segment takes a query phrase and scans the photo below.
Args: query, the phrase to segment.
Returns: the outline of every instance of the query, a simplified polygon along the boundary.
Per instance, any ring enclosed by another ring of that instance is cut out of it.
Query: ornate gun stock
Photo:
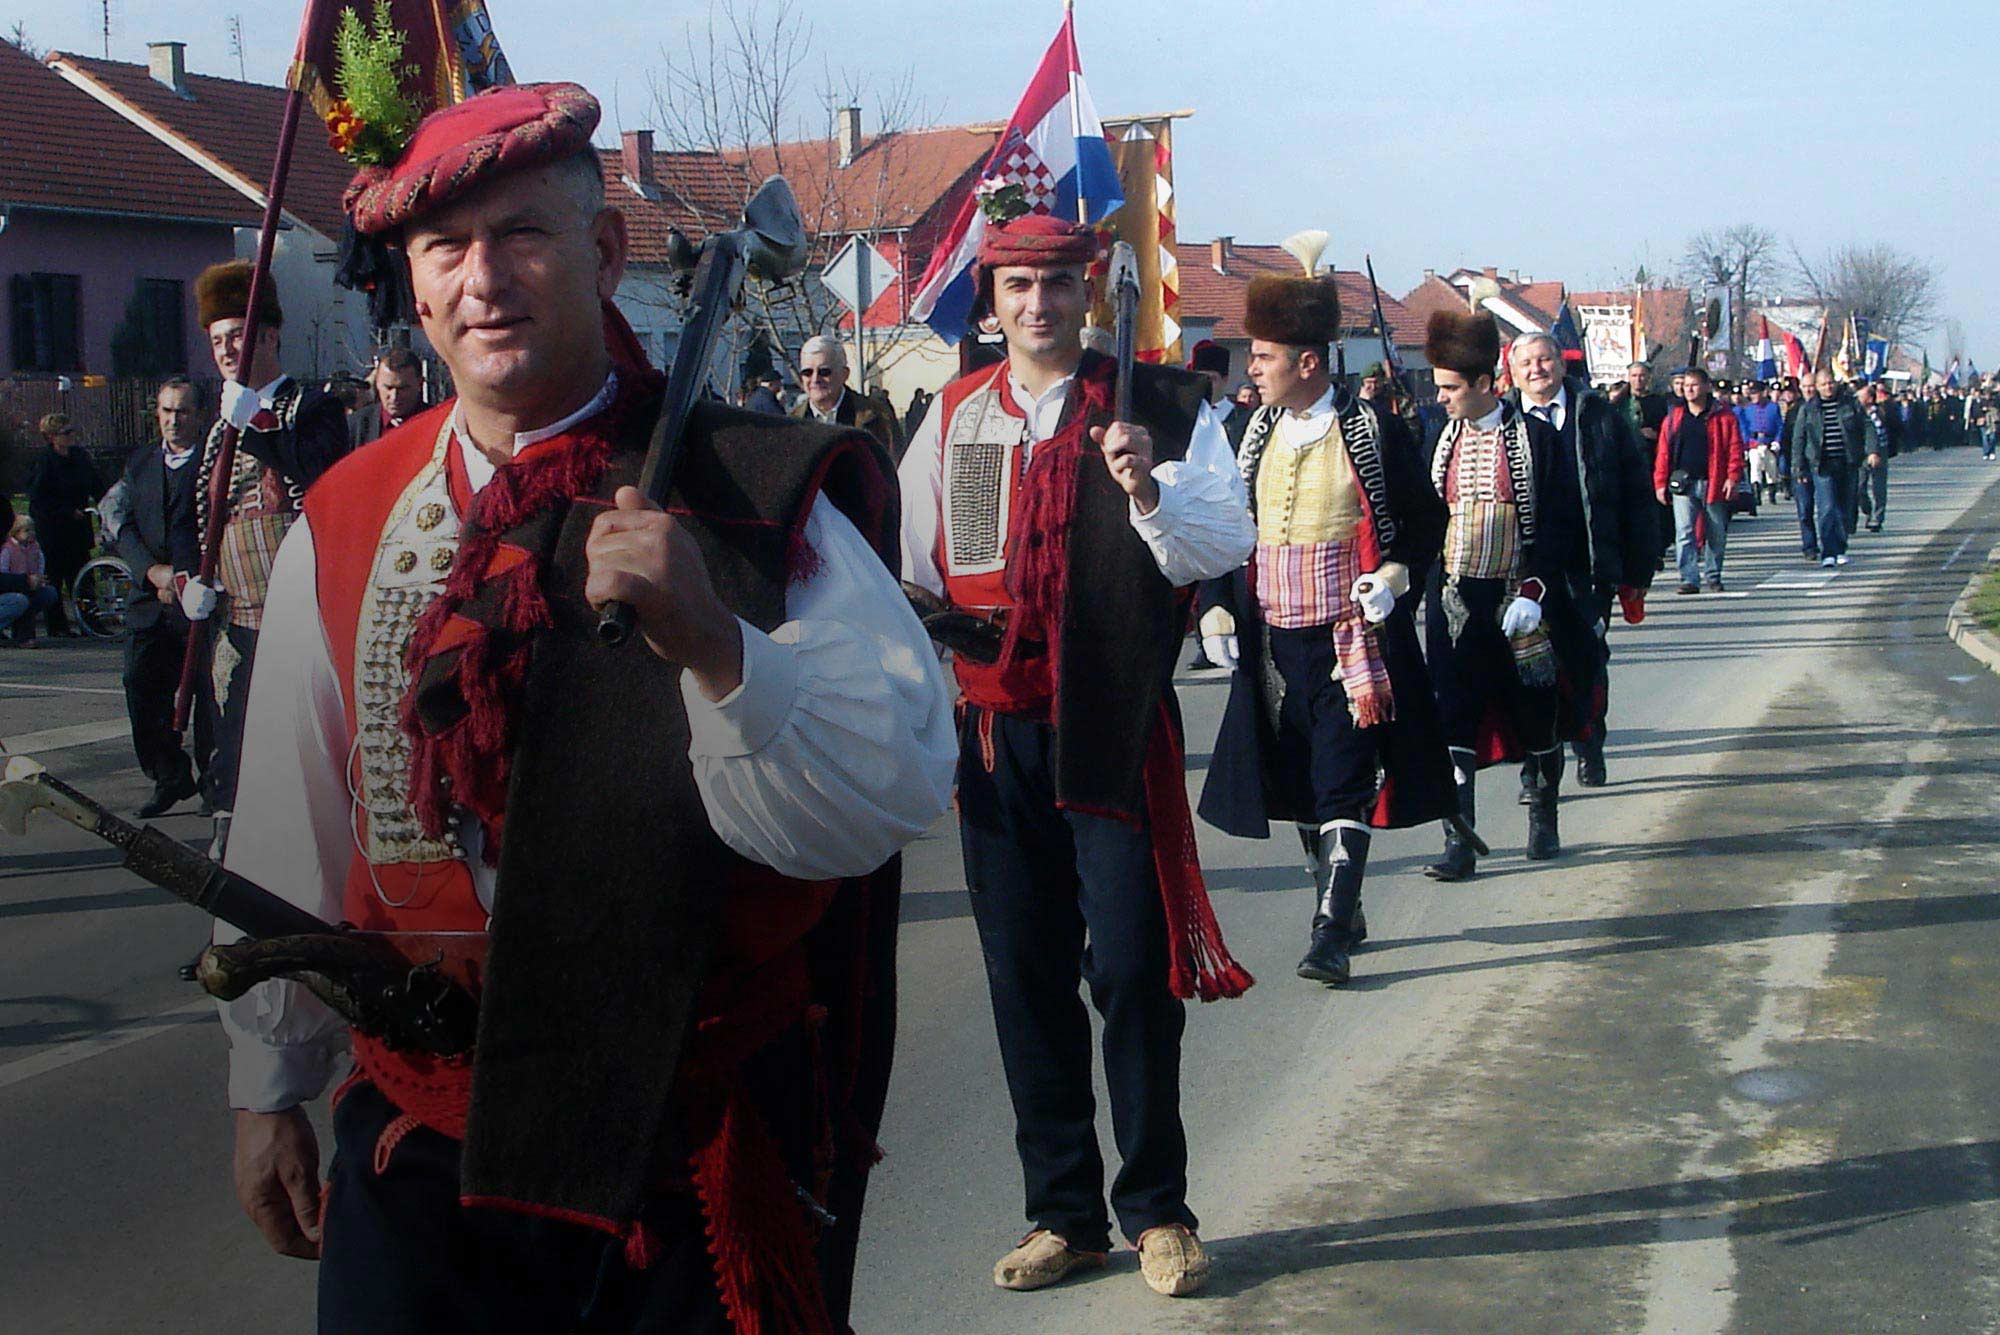
[[[21,838],[31,810],[47,810],[124,852],[124,866],[159,888],[246,933],[248,941],[206,949],[195,969],[195,980],[219,1000],[234,1000],[259,982],[278,977],[301,982],[359,1030],[401,1049],[451,1056],[472,1048],[478,1001],[457,978],[471,979],[478,951],[437,934],[396,937],[350,931],[327,922],[226,869],[153,827],[133,825],[47,772],[31,757],[13,756],[0,779],[0,829]]]

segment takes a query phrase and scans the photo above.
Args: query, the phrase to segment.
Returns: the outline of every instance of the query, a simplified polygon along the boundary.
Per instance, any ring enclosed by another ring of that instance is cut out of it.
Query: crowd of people
[[[1642,364],[1610,388],[1591,386],[1548,334],[1503,341],[1490,313],[1439,311],[1426,328],[1435,401],[1422,403],[1379,364],[1351,389],[1335,369],[1340,293],[1315,257],[1249,284],[1247,383],[1216,344],[1195,347],[1189,369],[1129,365],[1085,345],[1098,234],[1048,215],[992,215],[978,253],[979,297],[1005,341],[905,419],[856,387],[837,339],[799,348],[800,398],[759,375],[740,404],[692,413],[666,503],[637,488],[665,385],[613,305],[626,248],[591,142],[598,103],[575,85],[512,85],[435,113],[392,165],[362,172],[348,197],[357,234],[392,243],[455,397],[429,407],[414,357],[385,352],[357,406],[281,373],[282,307],[266,285],[258,346],[244,347],[248,266],[217,266],[196,291],[224,394],[213,407],[182,377],[159,388],[158,441],[129,459],[105,520],[134,578],[125,679],[136,753],[155,788],[144,815],[202,796],[228,867],[316,916],[396,940],[479,942],[461,979],[481,990],[477,1045],[453,1058],[396,1047],[282,978],[224,1005],[239,1200],[274,1249],[319,1260],[322,1330],[841,1331],[894,1045],[899,852],[953,804],[1014,1131],[1028,1232],[991,1269],[996,1286],[1033,1291],[1105,1264],[1116,1224],[1156,1293],[1196,1293],[1212,1272],[1190,1199],[1180,1056],[1188,1000],[1235,998],[1255,982],[1231,953],[1202,876],[1193,820],[1251,839],[1295,832],[1305,855],[1298,977],[1338,988],[1368,935],[1361,895],[1376,831],[1437,825],[1444,845],[1428,876],[1462,882],[1492,855],[1474,799],[1481,769],[1519,765],[1527,860],[1559,858],[1562,783],[1605,784],[1611,623],[1638,623],[1670,541],[1683,594],[1719,588],[1732,512],[1792,498],[1810,559],[1838,566],[1859,514],[1880,529],[1896,451],[1994,425],[1990,399],[1815,384],[1719,385],[1693,368],[1656,396]],[[54,430],[43,505],[0,558],[28,601],[57,582],[98,491]],[[1175,670],[1190,628],[1231,687],[1198,806],[1190,809]],[[328,1189],[306,1113],[351,1050],[355,1071],[336,1095]],[[1106,1184],[1085,992],[1102,1019],[1101,1068],[1120,1163]],[[209,478],[230,427],[239,435],[215,552],[205,552]],[[172,699],[191,636],[209,646],[187,745]],[[597,630],[608,604],[634,609],[640,643],[614,648]]]

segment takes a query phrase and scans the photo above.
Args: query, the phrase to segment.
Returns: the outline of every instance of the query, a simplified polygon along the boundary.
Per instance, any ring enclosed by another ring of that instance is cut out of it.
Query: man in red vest
[[[627,256],[624,219],[603,205],[594,98],[573,84],[499,88],[427,117],[393,166],[362,171],[347,195],[357,232],[389,243],[408,265],[417,312],[459,393],[351,455],[315,485],[275,564],[228,865],[329,920],[437,943],[480,988],[478,1042],[469,1059],[432,1059],[353,1034],[356,1073],[334,1097],[334,1157],[324,1197],[305,1102],[320,1093],[348,1033],[295,984],[268,984],[227,1008],[239,1198],[275,1249],[320,1260],[320,1329],[377,1332],[648,1330],[833,1334],[844,1329],[855,1222],[887,1072],[894,897],[874,874],[945,809],[954,750],[942,675],[891,574],[893,481],[878,446],[857,433],[703,407],[695,417],[665,512],[633,487],[663,389],[611,301]],[[616,598],[634,606],[644,641],[612,650],[597,641],[595,609]]]
[[[989,229],[980,250],[980,286],[1006,337],[1006,359],[948,385],[916,434],[901,466],[905,580],[1005,629],[996,663],[955,662],[962,697],[959,808],[964,861],[1015,1118],[1031,1233],[994,1268],[999,1287],[1036,1290],[1104,1260],[1111,1244],[1094,1118],[1090,1023],[1077,991],[1084,976],[1104,1023],[1105,1072],[1121,1163],[1110,1201],[1153,1289],[1173,1296],[1196,1291],[1209,1272],[1186,1198],[1186,1143],[1177,1099],[1184,998],[1236,996],[1251,980],[1227,955],[1196,866],[1172,676],[1195,582],[1237,569],[1255,544],[1240,475],[1199,375],[1140,363],[1134,369],[1132,422],[1113,421],[1114,361],[1081,347],[1097,238],[1088,228],[1032,214]]]

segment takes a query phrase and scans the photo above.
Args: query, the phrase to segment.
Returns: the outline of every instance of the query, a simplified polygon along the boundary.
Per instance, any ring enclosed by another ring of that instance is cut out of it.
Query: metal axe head
[[[742,229],[745,263],[751,275],[766,283],[783,283],[803,272],[809,255],[809,238],[794,192],[782,175],[769,176],[745,206]]]
[[[1134,248],[1127,241],[1119,240],[1113,244],[1109,263],[1108,288],[1113,295],[1128,289],[1136,294],[1141,287],[1138,260]]]

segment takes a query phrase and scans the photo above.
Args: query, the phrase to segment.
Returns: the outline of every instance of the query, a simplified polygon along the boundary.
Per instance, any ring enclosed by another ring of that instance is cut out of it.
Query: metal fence
[[[79,429],[83,446],[100,465],[100,475],[114,477],[131,450],[155,442],[158,432],[154,417],[155,400],[162,377],[132,378],[15,375],[0,378],[0,442],[11,437],[14,444],[12,470],[17,476],[32,451],[42,447],[37,425],[45,413],[66,413]],[[212,377],[194,377],[207,405],[216,404],[220,381]],[[5,480],[19,484],[19,476]]]

